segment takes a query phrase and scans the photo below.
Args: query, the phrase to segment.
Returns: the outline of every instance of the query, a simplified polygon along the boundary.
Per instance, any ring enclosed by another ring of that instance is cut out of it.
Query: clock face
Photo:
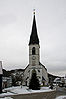
[[[34,60],[37,58],[34,56],[31,58]]]

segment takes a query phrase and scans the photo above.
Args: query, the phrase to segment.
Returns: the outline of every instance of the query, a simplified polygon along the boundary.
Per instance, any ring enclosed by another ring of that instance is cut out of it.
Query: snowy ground
[[[66,96],[60,96],[55,99],[66,99]]]
[[[28,87],[24,86],[21,88],[21,86],[16,86],[18,87],[12,87],[4,89],[3,91],[7,93],[4,93],[0,94],[0,97],[3,97],[4,95],[4,97],[11,95],[24,94],[34,93],[45,92],[52,91],[52,90],[48,88],[50,87],[43,87],[39,90],[30,90]],[[9,97],[8,99],[10,99]],[[3,98],[1,98],[0,98],[1,99]],[[4,98],[5,99],[7,98]]]

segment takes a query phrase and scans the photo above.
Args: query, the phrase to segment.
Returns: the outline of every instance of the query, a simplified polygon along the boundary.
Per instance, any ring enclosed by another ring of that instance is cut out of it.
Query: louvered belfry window
[[[35,55],[35,47],[33,47],[32,50],[32,55]]]

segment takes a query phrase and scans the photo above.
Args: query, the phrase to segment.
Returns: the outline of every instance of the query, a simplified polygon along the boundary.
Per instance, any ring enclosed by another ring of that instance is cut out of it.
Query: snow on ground
[[[6,88],[2,91],[6,92],[5,91],[7,92],[5,93],[0,94],[0,97],[11,95],[22,94],[37,93],[42,92],[48,92],[53,90],[49,89],[49,87],[41,87],[41,89],[39,90],[32,90],[25,86],[22,86],[22,89],[21,86],[16,86],[18,87],[14,87]],[[5,97],[5,99],[6,99],[6,98]]]
[[[10,97],[3,97],[5,98],[0,98],[1,99],[14,99]]]
[[[13,87],[5,89],[6,90],[13,93],[14,94],[25,94],[38,92],[45,92],[52,91],[52,90],[48,88],[50,87],[43,87],[39,90],[32,90],[25,86],[24,85],[21,89],[21,86],[16,86],[18,87]]]
[[[0,94],[0,97],[4,96],[13,95],[14,95],[14,94],[10,92],[8,92]]]
[[[66,99],[66,96],[60,96],[55,99]]]

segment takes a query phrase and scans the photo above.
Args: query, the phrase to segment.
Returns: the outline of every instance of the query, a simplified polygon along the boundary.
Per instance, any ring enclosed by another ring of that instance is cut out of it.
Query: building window
[[[35,55],[35,47],[33,47],[32,50],[32,55]]]
[[[40,72],[40,70],[37,71]]]

